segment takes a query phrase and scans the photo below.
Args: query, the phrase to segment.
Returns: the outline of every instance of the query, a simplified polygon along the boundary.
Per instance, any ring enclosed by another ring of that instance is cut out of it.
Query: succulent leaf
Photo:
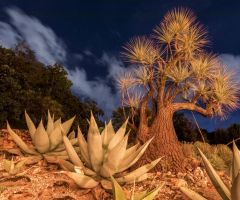
[[[153,139],[152,137],[151,139],[150,139],[144,144],[140,147],[139,148],[138,150],[130,155],[127,156],[129,157],[124,156],[123,160],[119,167],[119,171],[117,172],[121,172],[127,169],[136,163],[139,159],[144,153],[150,143]]]
[[[194,191],[185,187],[180,187],[180,190],[187,196],[191,199],[194,200],[207,200],[207,199],[203,197]]]
[[[146,194],[139,198],[135,197],[135,200],[153,200],[155,197],[157,195],[164,185],[164,183],[162,183],[162,184],[149,192],[146,193]]]
[[[119,129],[109,143],[108,148],[110,150],[116,146],[124,137],[126,130],[126,128],[128,121],[127,119],[125,122]]]
[[[50,134],[50,132],[51,134],[54,129],[54,122],[52,118],[49,109],[48,111],[48,115],[47,128],[47,132],[49,136]]]
[[[113,187],[112,185],[113,189],[113,196],[114,200],[127,200],[127,199],[124,192],[121,187],[116,180],[112,177],[111,178],[112,183]]]
[[[124,157],[127,158],[137,151],[138,147],[139,147],[139,143],[137,143],[137,144],[131,147],[126,150],[125,155]]]
[[[105,127],[101,134],[103,143],[103,147],[105,147],[106,148],[113,137],[114,137],[115,133],[115,132],[112,125],[112,122],[111,119],[107,125],[105,125]]]
[[[78,134],[77,136],[80,149],[81,155],[83,158],[83,159],[87,166],[91,167],[91,164],[88,152],[88,148],[87,143],[79,127],[78,128]]]
[[[240,154],[235,142],[234,140],[233,143],[233,154],[232,169],[232,180],[236,179],[234,178],[237,177],[238,173],[240,170]]]
[[[55,150],[54,148],[54,152],[57,152],[65,150],[65,147],[64,142],[63,144],[59,144]],[[76,138],[69,140],[72,146],[76,145],[78,143],[78,139]]]
[[[66,136],[70,129],[75,118],[75,116],[72,117],[72,118],[64,122],[62,125],[64,135]]]
[[[34,135],[36,131],[36,128],[34,124],[29,116],[26,111],[25,109],[25,117],[26,121],[29,131],[32,141],[34,139]]]
[[[229,200],[231,199],[231,195],[229,190],[223,182],[206,157],[198,147],[198,150],[201,156],[205,166],[207,173],[213,184],[215,188],[223,199],[224,200]]]
[[[69,140],[66,136],[63,136],[63,139],[65,146],[67,152],[70,160],[71,160],[73,164],[80,167],[84,167],[83,163],[82,162],[78,156],[72,145]]]
[[[89,189],[96,187],[99,183],[92,178],[83,174],[80,174],[72,172],[65,172],[69,177],[73,179],[78,186],[82,188]]]
[[[47,152],[50,148],[50,143],[48,135],[43,125],[43,124],[41,119],[39,126],[38,126],[34,136],[34,138],[33,142],[35,146],[38,151],[38,152],[43,153]]]
[[[61,129],[60,124],[59,126],[54,129],[54,130],[49,133],[50,146],[50,150],[51,150],[55,149],[58,145],[62,143],[63,139],[61,138],[63,137],[61,131]]]
[[[13,131],[7,121],[7,129],[9,133],[17,145],[25,152],[29,154],[38,155],[38,153],[34,150],[28,147],[26,143]]]
[[[3,166],[5,171],[9,172],[11,167],[11,160],[4,159]]]
[[[58,163],[56,164],[59,164],[62,169],[68,171],[73,172],[74,170],[74,165],[70,162],[62,159],[58,159]]]
[[[61,118],[60,118],[54,122],[54,128],[59,127],[57,126],[61,125]]]
[[[231,192],[231,199],[234,200],[240,200],[240,172],[238,172],[238,174],[234,180],[232,185]]]
[[[16,163],[15,167],[18,171],[19,170],[26,164],[26,160],[24,160],[26,159],[22,160]]]
[[[126,182],[126,183],[134,181],[134,180],[151,170],[152,168],[156,166],[161,159],[162,158],[159,158],[155,160],[150,163],[138,168],[138,169],[135,170],[122,177],[115,179],[120,183],[122,183]]]
[[[73,130],[68,136],[69,141],[70,139],[74,139],[75,137],[75,131]]]
[[[104,177],[109,177],[118,171],[118,167],[123,158],[125,154],[128,140],[128,135],[130,134],[127,134],[122,141],[118,144],[112,149],[108,152],[107,151],[107,156],[100,171],[100,174]]]
[[[24,163],[27,165],[31,165],[37,163],[41,160],[42,160],[43,157],[39,154],[38,156],[29,156],[24,158]]]
[[[88,132],[87,140],[88,146],[88,151],[91,163],[91,165],[95,172],[97,172],[100,170],[103,160],[103,154],[102,139],[96,122],[92,113],[91,112],[90,126]]]

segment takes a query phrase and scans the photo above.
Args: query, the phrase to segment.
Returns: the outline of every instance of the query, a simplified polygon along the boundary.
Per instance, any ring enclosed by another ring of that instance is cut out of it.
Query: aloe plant
[[[78,137],[80,152],[79,156],[66,136],[63,136],[63,140],[70,160],[72,163],[66,161],[62,163],[68,171],[64,172],[71,178],[82,188],[92,188],[101,183],[104,188],[108,188],[111,184],[110,177],[115,176],[117,182],[121,183],[133,182],[134,180],[139,181],[147,177],[146,173],[156,165],[157,165],[161,158],[159,158],[129,173],[125,173],[126,170],[135,164],[145,151],[153,138],[149,140],[141,146],[137,144],[127,149],[128,138],[129,134],[125,135],[127,123],[127,120],[119,129],[115,134],[111,121],[107,124],[101,134],[92,113],[91,112],[90,125],[86,141],[79,127],[78,128]],[[71,172],[74,168],[76,172]]]
[[[63,135],[66,136],[70,129],[75,117],[73,117],[61,124],[61,118],[55,121],[54,120],[54,116],[52,116],[48,110],[48,117],[46,129],[44,127],[42,120],[41,120],[37,128],[25,110],[25,115],[26,121],[31,139],[32,139],[33,147],[31,147],[24,142],[11,128],[7,121],[7,129],[12,138],[24,154],[24,155],[29,157],[29,162],[34,163],[44,158],[49,161],[55,159],[50,158],[60,157],[64,159],[68,158],[68,155],[65,149],[63,142]],[[72,145],[76,145],[77,141],[77,138],[73,138],[73,133],[70,133],[69,138]]]
[[[206,171],[209,177],[215,188],[223,200],[240,200],[240,153],[234,141],[233,142],[233,155],[231,175],[231,181],[232,181],[230,189],[225,185],[209,161],[199,148],[198,151],[199,151],[206,169]],[[195,192],[189,189],[183,187],[181,188],[180,188],[182,192],[192,199],[197,200],[202,200],[206,198],[204,198]]]
[[[25,164],[25,160],[20,161],[15,164],[13,160],[13,158],[10,160],[4,159],[3,162],[3,166],[5,171],[9,173],[11,175],[15,175],[20,173]]]
[[[164,185],[164,183],[161,184],[161,185],[150,191],[145,191],[138,193],[135,192],[135,183],[133,189],[133,190],[131,194],[130,200],[153,200],[159,192]],[[123,190],[116,180],[112,177],[111,177],[113,192],[113,196],[114,200],[127,200],[127,198]]]

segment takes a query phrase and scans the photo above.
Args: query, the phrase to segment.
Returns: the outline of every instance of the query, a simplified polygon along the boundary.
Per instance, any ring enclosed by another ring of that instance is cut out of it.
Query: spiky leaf
[[[136,200],[151,200],[155,199],[156,195],[157,195],[164,185],[164,183],[161,184],[161,185],[152,190],[148,192],[144,195],[139,198],[137,196],[133,199]]]
[[[236,179],[234,178],[237,177],[238,173],[240,170],[240,154],[235,142],[234,140],[233,143],[233,154],[232,169],[232,180]]]
[[[103,153],[102,140],[98,127],[94,118],[93,114],[91,112],[90,126],[88,132],[87,143],[88,141],[88,152],[90,157],[91,165],[95,172],[97,172],[99,171],[103,161]]]
[[[26,111],[25,109],[25,117],[26,121],[29,131],[32,141],[34,139],[34,135],[36,131],[36,128],[34,124],[29,116]]]
[[[121,142],[124,137],[126,130],[126,128],[128,121],[127,119],[125,122],[119,129],[109,143],[108,148],[110,150],[114,147],[120,142]]]
[[[139,159],[144,153],[150,143],[153,139],[152,137],[151,139],[150,139],[144,144],[135,152],[134,151],[132,155],[126,155],[129,157],[124,156],[123,160],[119,167],[119,171],[117,172],[121,172],[127,169],[136,163]]]
[[[88,148],[87,143],[79,127],[78,128],[78,134],[77,136],[80,149],[81,156],[83,157],[84,161],[85,163],[86,161],[86,165],[90,167],[91,165],[91,164],[88,152]]]
[[[113,196],[114,200],[127,200],[127,199],[124,192],[121,187],[116,180],[112,177],[111,178],[112,183],[113,187],[112,185],[113,189]]]
[[[59,127],[57,126],[61,125],[61,118],[60,118],[54,122],[54,128]]]
[[[180,190],[187,196],[191,199],[194,200],[208,200],[197,193],[192,190],[185,187],[180,187]]]
[[[26,143],[13,131],[7,121],[7,129],[9,133],[15,142],[24,152],[29,154],[38,155],[38,153],[34,150],[32,148],[28,147]]]
[[[198,147],[198,150],[201,156],[205,166],[207,173],[213,184],[216,189],[220,195],[223,199],[224,200],[229,200],[231,199],[231,195],[229,190],[223,182],[206,157]]]
[[[134,181],[136,179],[149,171],[157,165],[161,159],[162,158],[159,158],[155,160],[150,163],[143,166],[127,174],[122,177],[115,179],[120,183],[126,183]]]
[[[112,121],[110,120],[108,124],[107,124],[102,132],[101,137],[102,135],[103,146],[106,148],[113,137],[114,137],[115,133],[115,132],[112,125]]]
[[[104,177],[109,177],[118,171],[118,167],[123,158],[125,154],[128,140],[128,135],[126,135],[124,139],[112,149],[108,152],[107,151],[107,156],[100,171],[100,174]]]
[[[72,178],[77,185],[82,188],[89,189],[96,187],[99,183],[92,178],[83,174],[80,174],[72,172],[64,172],[71,178]]]
[[[71,133],[70,132],[68,136],[69,140],[71,139],[74,139],[75,137],[75,133],[74,129]]]
[[[62,125],[64,135],[68,135],[67,134],[69,131],[75,118],[75,116],[70,119],[64,122]]]
[[[83,167],[83,163],[82,162],[78,156],[72,145],[69,140],[66,136],[63,136],[63,139],[66,149],[67,152],[70,160],[71,160],[74,165],[81,167]]]
[[[48,115],[47,128],[47,132],[49,136],[50,134],[50,132],[51,134],[54,129],[54,122],[52,118],[49,109],[48,111]]]
[[[54,129],[49,135],[50,145],[50,150],[51,150],[55,149],[58,145],[62,143],[63,139],[61,138],[63,137],[61,132],[61,128],[60,125]]]
[[[43,153],[47,152],[50,148],[50,143],[48,135],[43,125],[42,120],[41,121],[38,127],[37,128],[37,129],[34,136],[34,140],[33,142],[35,146],[38,151],[38,152]]]
[[[238,174],[234,180],[233,183],[231,190],[231,199],[234,200],[240,200],[240,172],[238,172]]]

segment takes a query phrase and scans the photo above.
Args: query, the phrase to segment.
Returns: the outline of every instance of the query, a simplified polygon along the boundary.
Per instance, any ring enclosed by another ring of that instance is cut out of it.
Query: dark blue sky
[[[102,50],[115,52],[118,53],[124,43],[132,36],[137,35],[149,34],[155,25],[159,23],[165,13],[170,9],[178,6],[182,6],[190,8],[194,11],[198,18],[208,29],[212,40],[212,48],[215,52],[224,53],[240,54],[240,50],[239,46],[240,40],[240,28],[239,24],[240,18],[240,1],[222,0],[160,0],[156,1],[146,0],[94,0],[89,0],[85,1],[81,0],[56,1],[44,0],[39,1],[25,0],[0,0],[0,8],[12,6],[16,6],[29,15],[37,17],[40,21],[49,26],[56,32],[59,37],[63,38],[68,47],[74,52],[78,52],[85,48],[89,48],[97,53],[102,52]],[[1,12],[1,17],[7,17]]]
[[[9,22],[9,16],[5,13],[6,8],[19,8],[27,15],[35,17],[43,24],[51,28],[55,33],[64,43],[68,55],[67,63],[70,68],[76,65],[82,65],[87,74],[89,80],[94,79],[94,77],[101,77],[105,76],[106,72],[104,67],[98,67],[105,64],[102,62],[98,62],[90,56],[79,60],[71,55],[78,54],[82,55],[88,51],[96,58],[100,58],[104,51],[118,58],[119,54],[123,45],[133,36],[138,35],[150,34],[155,25],[159,23],[166,12],[170,9],[180,6],[187,7],[193,10],[201,23],[205,25],[208,31],[212,42],[211,46],[211,50],[219,54],[229,54],[233,56],[240,56],[240,1],[222,0],[160,0],[156,1],[146,0],[113,0],[109,1],[99,0],[90,0],[86,1],[80,0],[55,1],[45,0],[38,1],[28,0],[0,0],[0,21]],[[211,130],[217,127],[227,126],[233,122],[240,122],[240,112],[235,112],[230,116],[228,120],[221,122],[214,120],[209,122],[199,117],[200,125]],[[237,59],[233,61],[236,65],[240,64]]]

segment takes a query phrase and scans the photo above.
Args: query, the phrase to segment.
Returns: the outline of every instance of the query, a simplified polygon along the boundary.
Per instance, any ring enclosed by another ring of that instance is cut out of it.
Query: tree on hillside
[[[129,71],[119,76],[117,80],[122,96],[123,105],[129,105],[132,109],[132,113],[139,116],[139,123],[137,135],[138,141],[142,143],[155,136],[139,165],[163,155],[168,169],[175,171],[178,170],[184,170],[184,155],[175,132],[172,119],[175,112],[183,110],[189,110],[197,112],[205,116],[210,116],[217,115],[223,117],[229,111],[236,109],[238,100],[237,95],[239,86],[233,81],[233,76],[213,53],[208,53],[205,47],[208,45],[207,33],[203,26],[197,22],[195,17],[191,11],[187,9],[181,8],[172,10],[165,15],[161,23],[154,29],[154,33],[152,37],[135,37],[124,47],[125,51],[123,53],[124,59],[133,66]],[[161,170],[160,163],[155,169]],[[146,113],[151,109],[151,117]]]
[[[64,120],[76,115],[75,126],[79,124],[83,132],[86,133],[88,125],[87,119],[90,117],[90,111],[92,110],[98,123],[101,125],[100,116],[103,115],[103,111],[97,107],[96,103],[88,99],[86,100],[81,100],[72,93],[71,88],[72,82],[68,79],[66,71],[62,65],[58,64],[47,66],[37,60],[33,51],[28,48],[25,43],[19,43],[14,50],[4,48],[0,47],[0,123],[0,127],[4,126],[7,120],[12,124],[14,128],[26,128],[26,125],[24,117],[24,110],[26,109],[31,116],[35,123],[39,122],[41,117],[45,120],[48,108],[53,114],[54,112],[56,118],[60,117]]]

